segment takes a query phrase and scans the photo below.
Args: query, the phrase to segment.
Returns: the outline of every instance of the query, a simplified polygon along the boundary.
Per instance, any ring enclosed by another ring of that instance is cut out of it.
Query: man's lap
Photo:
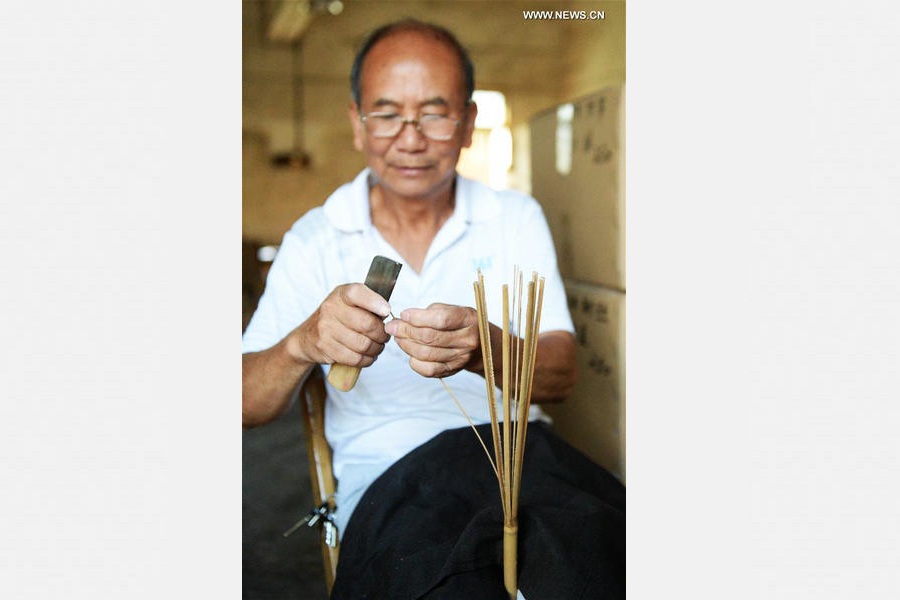
[[[343,535],[333,598],[467,598],[505,598],[502,580],[502,512],[497,480],[482,448],[470,428],[446,431],[399,460],[370,486],[358,504]],[[625,489],[619,481],[561,440],[544,424],[530,423],[528,431],[519,507],[519,586],[527,600],[610,597],[624,597],[625,549]],[[492,451],[489,424],[478,427],[488,449]]]

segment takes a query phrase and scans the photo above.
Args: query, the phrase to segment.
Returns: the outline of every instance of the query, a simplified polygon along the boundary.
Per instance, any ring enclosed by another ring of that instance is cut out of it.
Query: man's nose
[[[421,131],[418,119],[404,119],[399,133],[397,137],[397,143],[401,149],[408,150],[420,150],[425,148],[427,144],[427,140],[425,135]]]

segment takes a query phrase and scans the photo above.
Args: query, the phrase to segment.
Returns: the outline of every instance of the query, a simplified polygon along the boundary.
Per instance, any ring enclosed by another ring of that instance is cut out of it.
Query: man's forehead
[[[455,54],[457,50],[447,40],[436,36],[429,31],[417,29],[398,29],[387,33],[372,46],[369,51],[370,55],[382,48],[393,45],[405,46],[411,43],[421,43],[431,47]]]
[[[383,82],[394,74],[388,71],[407,68],[412,77],[433,78],[440,80],[446,77],[459,81],[459,93],[465,96],[465,80],[461,63],[455,49],[444,41],[417,31],[398,31],[380,40],[373,46],[362,64],[360,82],[363,96],[367,96],[366,83],[370,85]],[[377,104],[399,103],[399,99],[383,94],[384,90],[370,90],[377,97],[366,99]],[[453,100],[439,93],[421,101],[421,104],[434,104],[449,103]]]
[[[392,65],[406,61],[415,61],[433,57],[438,60],[429,68],[440,70],[455,71],[461,74],[462,68],[461,62],[455,49],[444,40],[438,39],[418,31],[401,31],[392,33],[378,41],[370,50],[361,67],[361,73],[363,77],[375,66]]]

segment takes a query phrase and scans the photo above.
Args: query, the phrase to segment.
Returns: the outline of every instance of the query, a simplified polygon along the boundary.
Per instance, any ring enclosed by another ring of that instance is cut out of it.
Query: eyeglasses
[[[392,138],[397,136],[406,124],[413,124],[418,132],[435,141],[446,141],[452,138],[461,120],[437,114],[425,114],[416,119],[407,119],[396,113],[374,112],[364,115],[360,115],[360,119],[364,124],[368,133],[376,138]]]

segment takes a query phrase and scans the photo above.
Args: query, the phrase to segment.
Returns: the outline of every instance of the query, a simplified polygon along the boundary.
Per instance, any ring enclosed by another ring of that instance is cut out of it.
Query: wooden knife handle
[[[327,378],[330,383],[337,389],[345,392],[351,390],[356,384],[360,371],[360,367],[352,367],[345,365],[337,364],[333,364],[330,369]]]

